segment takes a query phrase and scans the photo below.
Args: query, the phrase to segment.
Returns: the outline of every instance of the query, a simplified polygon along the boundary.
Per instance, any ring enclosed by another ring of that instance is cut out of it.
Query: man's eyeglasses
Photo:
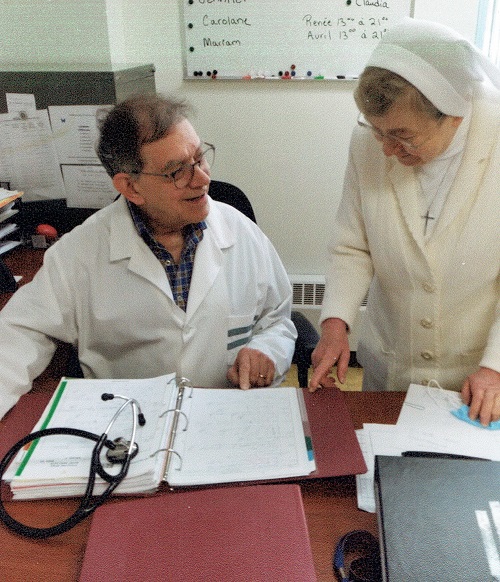
[[[187,163],[179,164],[176,169],[171,172],[163,173],[137,172],[130,172],[137,175],[141,174],[145,175],[162,177],[174,183],[175,186],[180,189],[187,187],[193,179],[195,168],[195,166],[199,166],[203,170],[207,170],[213,165],[215,157],[215,146],[206,142],[203,142],[204,149],[200,155],[198,155],[194,163]]]
[[[362,113],[360,113],[357,120],[357,124],[361,127],[371,130],[376,138],[381,141],[385,139],[392,141],[401,145],[408,150],[418,150],[435,136],[435,132],[433,132],[423,141],[417,144],[416,145],[412,139],[405,139],[383,132],[369,123],[365,118]],[[439,126],[446,115],[441,114],[437,122]]]

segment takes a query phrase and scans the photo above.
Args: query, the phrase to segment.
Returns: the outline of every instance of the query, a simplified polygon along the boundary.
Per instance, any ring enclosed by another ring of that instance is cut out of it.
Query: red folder
[[[47,391],[43,392],[31,392],[21,397],[17,404],[12,408],[4,418],[0,426],[0,459],[4,457],[8,450],[19,440],[33,431],[33,428],[40,418],[52,395],[52,392]]]
[[[306,478],[319,478],[366,473],[367,469],[355,432],[353,423],[342,392],[337,388],[323,388],[311,394],[304,388],[304,396],[308,417],[317,469]]]
[[[286,479],[286,481],[329,477],[365,473],[367,469],[342,392],[338,388],[328,389],[323,388],[313,393],[303,390],[315,458],[317,469],[308,476],[295,479]],[[39,393],[34,392],[23,396],[15,407],[9,412],[0,431],[0,460],[16,441],[30,433],[41,415],[51,396],[49,392]]]
[[[98,508],[93,516],[81,573],[80,582],[234,582],[238,581],[265,582],[308,582],[317,580],[315,573],[299,486],[291,484],[274,484],[169,492],[145,498],[111,502]]]

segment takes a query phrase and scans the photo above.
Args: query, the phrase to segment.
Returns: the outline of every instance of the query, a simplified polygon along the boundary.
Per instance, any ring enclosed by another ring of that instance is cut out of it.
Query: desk
[[[301,484],[303,499],[309,530],[314,561],[319,582],[334,582],[331,565],[332,552],[337,540],[344,534],[353,529],[366,529],[377,535],[376,515],[357,510],[355,483],[354,476],[306,481]],[[68,582],[78,580],[90,524],[90,518],[66,533],[47,540],[29,540],[17,536],[0,525],[0,570],[3,579],[12,582]],[[404,399],[405,393],[373,393],[345,392],[345,398],[356,428],[361,428],[363,422],[395,423]],[[22,521],[29,515],[29,523],[36,524],[37,515],[53,515],[55,519],[68,515],[75,502],[70,500],[51,501],[17,502],[13,504],[16,510],[15,516]],[[40,391],[54,390],[58,379],[45,375],[34,382],[33,390]]]
[[[301,484],[303,499],[318,582],[334,582],[334,577],[331,565],[332,554],[336,543],[342,535],[354,529],[366,529],[377,535],[377,516],[358,510],[354,476],[328,479],[310,480]],[[2,579],[12,582],[68,582],[78,580],[90,524],[90,518],[64,534],[47,540],[28,540],[17,536],[0,525],[0,570]],[[395,423],[406,393],[375,393],[343,392],[356,429],[362,427],[363,422],[386,423]],[[36,516],[53,515],[54,521],[68,515],[75,502],[69,500],[15,503],[16,517],[22,521],[24,516],[30,515],[30,523],[36,525]],[[23,274],[23,283],[30,281],[42,263],[43,251],[18,248],[5,257],[5,261],[14,274]],[[34,384],[33,391],[50,391],[54,389],[61,374],[61,369],[50,367]],[[11,295],[0,295],[0,310]]]
[[[378,531],[376,514],[368,513],[358,509],[357,504],[355,480],[353,476],[305,481],[301,485],[304,506],[308,525],[313,556],[318,582],[331,582],[335,581],[332,569],[332,554],[338,540],[346,533],[355,529],[366,529],[378,537]],[[395,424],[405,397],[406,392],[386,392],[380,393],[364,392],[343,392],[355,429],[362,428],[363,423],[380,423]]]

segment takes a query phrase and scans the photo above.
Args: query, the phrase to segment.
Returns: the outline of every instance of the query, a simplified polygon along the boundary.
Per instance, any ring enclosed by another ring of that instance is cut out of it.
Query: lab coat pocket
[[[232,365],[239,350],[250,341],[255,321],[254,313],[243,316],[228,316],[227,321],[227,354],[228,364]]]

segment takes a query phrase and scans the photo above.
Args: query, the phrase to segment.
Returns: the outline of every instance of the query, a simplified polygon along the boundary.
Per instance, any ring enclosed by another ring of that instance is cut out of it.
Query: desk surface
[[[377,535],[377,515],[358,510],[354,476],[304,481],[301,485],[303,499],[318,582],[331,582],[335,580],[331,564],[333,549],[342,535],[354,529],[366,529]],[[0,529],[0,570],[2,580],[13,582],[68,582],[78,580],[91,520],[86,520],[67,533],[47,540],[27,540],[12,533],[1,524]],[[404,399],[405,393],[375,393],[343,392],[356,429],[361,427],[364,422],[385,423],[395,423]],[[75,502],[68,500],[52,501],[18,502],[12,504],[16,512],[13,516],[22,521],[29,515],[29,523],[36,525],[47,525],[43,516],[51,515],[55,521],[68,515],[75,506]],[[4,258],[13,274],[23,274],[22,283],[30,281],[42,263],[43,251],[18,248]],[[48,371],[35,382],[33,390],[39,391],[54,390],[59,372],[57,368]],[[3,294],[0,298],[0,310],[11,295]]]
[[[311,480],[301,484],[304,505],[309,531],[315,567],[319,582],[334,582],[331,564],[333,548],[342,535],[354,529],[366,529],[377,535],[376,515],[357,510],[355,482],[354,476],[328,479]],[[0,525],[0,570],[3,580],[39,582],[66,582],[78,580],[90,524],[90,518],[66,533],[47,540],[27,540],[12,533]],[[344,392],[345,398],[356,428],[361,428],[363,422],[395,423],[404,398],[404,393],[374,393]],[[43,516],[51,515],[55,521],[68,515],[76,505],[71,499],[30,502],[16,502],[8,505],[14,516],[35,525],[47,525]],[[57,379],[45,377],[35,381],[34,390],[53,390]]]

